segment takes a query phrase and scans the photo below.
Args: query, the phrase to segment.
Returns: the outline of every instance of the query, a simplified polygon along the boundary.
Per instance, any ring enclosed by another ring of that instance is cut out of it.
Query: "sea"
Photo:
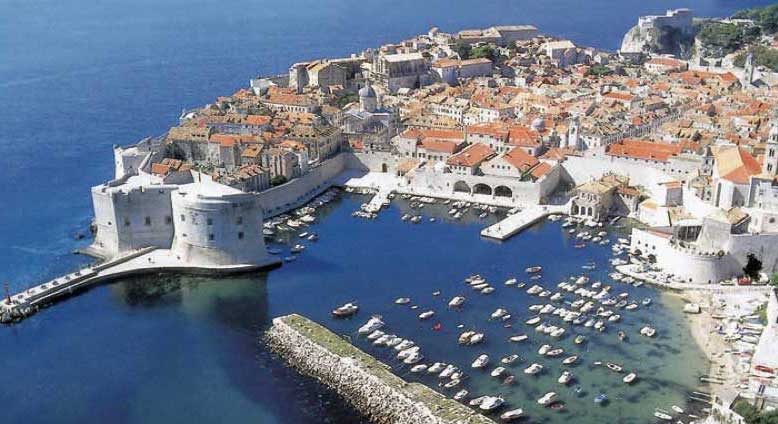
[[[525,266],[540,264],[546,269],[541,283],[549,287],[581,271],[582,264],[597,262],[593,276],[607,282],[608,248],[575,249],[558,224],[544,223],[502,244],[484,240],[478,234],[488,220],[449,221],[444,209],[422,212],[441,219],[412,226],[398,219],[409,205],[399,200],[372,222],[349,216],[366,199],[346,194],[321,213],[314,230],[322,236],[293,262],[268,273],[218,279],[167,275],[122,280],[94,288],[43,311],[19,324],[0,328],[0,406],[4,421],[36,423],[97,421],[123,423],[189,422],[354,423],[365,421],[328,390],[288,368],[265,349],[260,336],[275,315],[300,312],[343,334],[350,334],[372,313],[382,314],[393,332],[416,340],[431,360],[456,362],[465,366],[482,350],[496,356],[515,350],[525,361],[533,360],[533,344],[511,347],[503,341],[510,331],[486,320],[493,309],[503,305],[519,319],[527,316],[528,295],[500,284],[512,275],[521,278]],[[0,279],[12,292],[87,264],[91,259],[71,253],[88,244],[92,211],[89,188],[113,177],[112,147],[163,133],[176,122],[181,110],[209,103],[246,85],[251,77],[285,72],[291,63],[317,58],[343,56],[422,33],[434,25],[448,32],[501,24],[534,24],[543,32],[607,50],[617,50],[622,36],[640,15],[664,13],[667,8],[690,7],[699,16],[725,16],[741,8],[765,5],[770,1],[561,0],[387,1],[141,0],[134,1],[4,0],[0,7]],[[616,343],[613,329],[591,337],[581,366],[574,371],[583,390],[571,394],[556,386],[557,366],[533,380],[521,375],[515,387],[505,390],[489,377],[473,373],[467,387],[478,393],[502,392],[509,404],[526,408],[533,422],[647,422],[654,408],[683,403],[705,365],[679,312],[680,301],[647,288],[623,288],[633,296],[654,298],[654,303],[624,319],[631,343]],[[626,388],[615,376],[589,363],[598,359],[622,362],[642,375],[639,384]],[[436,310],[443,329],[435,333],[411,311],[392,304],[398,296],[408,296],[421,307]],[[482,327],[489,339],[479,348],[456,346],[456,325]],[[535,397],[556,387],[568,406],[566,414],[532,407]],[[478,272],[495,282],[498,291],[487,297],[468,292],[462,278]],[[355,300],[363,308],[354,320],[334,321],[328,315],[333,306]],[[460,313],[446,309],[443,301],[458,293],[468,295],[468,304]],[[406,373],[389,355],[357,338],[354,343]],[[641,339],[634,330],[649,321],[660,333],[651,343]],[[591,398],[600,392],[609,395],[610,403],[596,407]],[[576,349],[568,337],[558,343],[571,351]],[[436,387],[436,381],[409,376]]]

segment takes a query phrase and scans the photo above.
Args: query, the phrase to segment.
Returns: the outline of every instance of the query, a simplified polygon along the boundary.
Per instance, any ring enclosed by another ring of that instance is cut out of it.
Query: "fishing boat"
[[[500,367],[495,368],[490,374],[492,377],[497,378],[501,376],[505,371],[505,367],[500,366]]]
[[[623,380],[624,383],[629,384],[633,383],[637,378],[637,374],[633,372],[631,372],[624,377]]]
[[[542,267],[540,266],[533,266],[526,268],[525,271],[527,273],[534,274],[532,273],[537,273],[542,271]]]
[[[544,406],[550,405],[552,403],[557,399],[558,395],[554,392],[548,392],[540,398],[537,401],[538,404]]]
[[[501,396],[493,397],[488,397],[480,403],[479,408],[484,411],[491,411],[496,409],[503,405],[504,400]]]
[[[558,379],[558,383],[565,385],[566,385],[571,382],[573,377],[572,373],[566,370],[562,372],[562,373]]]
[[[395,304],[402,305],[404,305],[410,303],[411,299],[406,297],[402,297],[395,300]]]
[[[508,422],[515,420],[516,420],[522,417],[524,412],[522,408],[518,408],[506,412],[500,415],[501,420]]]
[[[336,318],[344,318],[349,317],[355,314],[359,311],[359,306],[352,303],[347,303],[344,305],[336,308],[332,310],[332,315]]]
[[[476,369],[480,369],[485,367],[489,362],[489,356],[485,354],[481,354],[472,362],[471,367]]]
[[[470,393],[467,390],[463,389],[456,393],[453,397],[454,400],[461,401]]]
[[[519,355],[515,354],[514,354],[507,356],[503,357],[500,361],[502,364],[509,365],[513,363],[517,360],[519,359]]]
[[[432,317],[435,313],[434,311],[430,310],[419,314],[418,318],[421,320],[426,320]]]
[[[526,374],[530,375],[534,375],[542,371],[543,367],[542,365],[535,363],[533,363],[523,371]]]
[[[574,363],[578,360],[578,356],[577,355],[573,355],[573,356],[568,357],[563,360],[562,363],[566,365],[570,365]]]

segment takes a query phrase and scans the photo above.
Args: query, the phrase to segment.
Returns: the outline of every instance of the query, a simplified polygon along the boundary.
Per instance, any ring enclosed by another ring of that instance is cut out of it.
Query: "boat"
[[[655,335],[656,331],[655,329],[649,326],[646,326],[642,328],[641,327],[640,334],[647,337],[652,337]]]
[[[622,366],[615,363],[610,362],[606,362],[606,367],[615,372],[620,372],[624,369],[623,368]]]
[[[429,367],[428,366],[427,373],[430,374],[439,374],[446,366],[446,364],[439,362],[435,362],[434,364]]]
[[[284,261],[287,262],[292,262],[296,260],[298,258],[295,256],[291,255],[283,258]]]
[[[486,288],[481,289],[481,293],[484,294],[490,294],[494,292],[496,290],[492,287],[490,286],[484,287]]]
[[[470,406],[478,406],[490,396],[481,396],[470,400],[469,403]]]
[[[539,323],[541,319],[539,316],[536,316],[531,318],[524,322],[528,325],[535,325]]]
[[[484,338],[484,334],[482,333],[475,333],[474,335],[470,337],[468,344],[470,345],[474,345],[482,342]]]
[[[597,404],[602,404],[606,403],[608,399],[607,395],[600,393],[594,399],[594,403]]]
[[[555,392],[548,392],[536,401],[540,405],[545,406],[549,405],[555,401],[558,396]]]
[[[621,331],[618,331],[617,335],[620,341],[624,341],[626,338],[626,333],[624,331],[620,330]]]
[[[633,383],[636,379],[637,378],[637,374],[633,372],[631,372],[624,377],[623,380],[624,383],[629,384]]]
[[[564,354],[564,349],[560,348],[554,348],[556,349],[549,350],[546,354],[547,355],[545,356],[554,357],[561,355],[563,352]]]
[[[453,378],[452,376],[452,379],[448,382],[443,385],[444,388],[452,388],[458,386],[461,382],[462,381],[458,378]]]
[[[684,410],[680,407],[676,405],[672,405],[671,408],[672,409],[677,413],[682,414],[684,413]]]
[[[513,363],[517,360],[519,359],[519,355],[513,354],[512,355],[506,356],[502,358],[501,358],[500,362],[503,364],[509,365]]]
[[[421,320],[426,320],[430,318],[434,315],[435,312],[431,310],[429,310],[419,314],[418,318]]]
[[[539,348],[538,353],[540,355],[546,355],[549,350],[551,350],[551,346],[547,344],[544,344]]]
[[[403,363],[406,364],[410,365],[415,364],[421,361],[424,357],[419,351],[414,351],[403,360]]]
[[[344,318],[349,317],[355,314],[359,311],[359,306],[352,303],[347,303],[342,306],[340,306],[332,310],[332,315],[336,318]]]
[[[378,316],[374,316],[369,319],[363,326],[358,329],[358,334],[363,335],[368,334],[383,327],[384,323]]]
[[[413,346],[406,349],[404,349],[397,354],[397,358],[403,360],[411,356],[412,354],[417,353],[421,350],[418,346]]]
[[[566,365],[570,365],[574,363],[578,360],[578,356],[577,355],[573,355],[573,356],[568,357],[563,360],[562,363]]]
[[[582,335],[577,335],[574,341],[575,344],[581,344],[585,342],[586,341],[586,337]]]
[[[522,417],[524,412],[522,408],[518,408],[506,412],[500,415],[501,420],[508,422],[518,419]]]
[[[556,338],[557,338],[561,337],[565,332],[566,330],[563,328],[558,328],[554,330],[549,334],[553,337]]]
[[[544,289],[540,286],[538,285],[534,285],[528,289],[527,292],[527,293],[531,295],[535,295],[541,293],[543,290]]]
[[[511,286],[517,284],[517,280],[516,278],[512,278],[505,281],[504,285],[509,286]]]
[[[565,385],[566,385],[571,381],[572,381],[573,376],[571,372],[564,370],[558,379],[558,383]]]
[[[300,244],[295,244],[290,250],[291,253],[299,253],[305,250],[305,246]]]
[[[469,393],[468,391],[463,389],[456,393],[453,397],[454,400],[460,401],[464,399]]]
[[[508,386],[508,385],[512,385],[515,379],[515,376],[513,375],[509,375],[504,379],[502,384]]]
[[[402,297],[395,300],[395,304],[402,305],[404,305],[410,303],[411,299],[406,297]]]
[[[412,367],[410,371],[413,373],[419,373],[427,370],[428,366],[424,364],[420,364],[413,367]]]
[[[666,421],[670,421],[672,420],[672,416],[662,411],[657,410],[657,411],[654,412],[654,416],[659,419],[662,420]]]
[[[524,341],[528,339],[528,337],[525,333],[521,335],[512,336],[508,339],[512,342],[520,342]]]
[[[651,304],[652,301],[651,298],[647,298],[643,299],[642,302],[641,302],[643,306],[647,306]]]
[[[508,311],[502,308],[498,308],[490,315],[490,319],[499,319],[508,314]]]
[[[524,373],[529,375],[533,375],[538,373],[542,371],[543,367],[542,365],[535,363],[534,363],[527,367],[524,371]]]
[[[471,337],[475,335],[477,333],[474,331],[465,331],[459,336],[458,341],[459,344],[469,344]]]
[[[320,237],[316,234],[310,234],[307,238],[307,240],[316,242],[319,238]]]
[[[465,297],[461,296],[456,296],[450,300],[448,304],[449,307],[458,307],[462,305],[465,301]]]
[[[532,274],[533,273],[537,273],[542,271],[542,267],[540,266],[532,266],[525,269],[525,272],[528,273]]]
[[[501,376],[501,375],[505,372],[506,368],[501,366],[496,368],[489,374],[493,377],[497,378]]]
[[[491,411],[496,409],[503,405],[504,400],[501,396],[493,397],[489,396],[480,403],[479,408],[484,411]]]
[[[638,304],[634,303],[629,303],[631,304],[626,305],[624,309],[629,311],[634,310],[638,308]]]
[[[372,332],[367,336],[368,341],[369,340],[375,340],[379,338],[385,334],[383,331],[380,330],[376,330]]]
[[[489,356],[485,354],[481,354],[483,355],[479,355],[472,363],[470,367],[478,369],[483,368],[489,363]]]

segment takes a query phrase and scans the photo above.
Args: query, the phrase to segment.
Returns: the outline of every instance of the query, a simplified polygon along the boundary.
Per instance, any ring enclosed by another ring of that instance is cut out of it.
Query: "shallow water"
[[[300,377],[266,352],[259,337],[272,317],[298,311],[339,333],[352,334],[370,314],[382,314],[390,331],[418,342],[428,362],[443,361],[462,365],[470,376],[466,386],[474,394],[503,394],[510,407],[523,407],[535,422],[560,422],[571,417],[582,423],[646,422],[655,408],[681,404],[702,370],[702,357],[679,313],[681,304],[649,287],[614,286],[615,292],[628,291],[633,299],[654,298],[652,306],[622,313],[622,324],[610,326],[605,333],[581,330],[590,340],[582,349],[572,343],[572,331],[551,344],[582,355],[582,361],[572,369],[579,381],[566,389],[557,383],[561,360],[538,359],[537,348],[546,337],[529,330],[530,343],[510,344],[504,338],[526,330],[527,305],[538,302],[520,289],[503,286],[502,281],[514,275],[526,281],[523,269],[536,264],[544,266],[542,284],[549,287],[573,274],[581,274],[581,265],[593,260],[599,265],[592,279],[606,277],[610,247],[576,248],[558,223],[541,224],[502,244],[479,238],[479,230],[490,221],[468,216],[463,221],[451,222],[441,207],[424,208],[423,215],[436,214],[438,222],[413,225],[400,220],[408,205],[399,200],[372,222],[349,216],[366,197],[350,195],[326,207],[310,230],[322,235],[297,260],[269,273],[222,279],[164,276],[135,279],[98,287],[60,303],[0,333],[5,359],[0,385],[15,388],[3,398],[5,413],[11,422],[69,422],[97,418],[114,422],[249,421],[268,423],[361,422],[344,403],[310,379]],[[507,389],[486,373],[469,369],[470,362],[483,351],[491,355],[493,364],[503,355],[516,352],[524,359],[511,367],[518,383]],[[409,374],[387,351],[355,338],[356,345],[392,365],[399,375],[437,387],[437,379]],[[593,360],[611,360],[639,373],[641,381],[628,388],[611,370],[590,367]],[[486,332],[487,342],[467,348],[456,344],[459,323]],[[537,407],[534,400],[550,389],[559,392],[569,411],[561,414]],[[464,285],[463,278],[476,271],[489,279],[497,289],[492,295],[480,295]],[[347,301],[358,301],[361,310],[353,320],[333,320],[329,310]],[[489,313],[503,306],[515,316],[513,330],[488,320]],[[636,334],[641,325],[649,321],[658,329],[658,336],[650,341]],[[540,376],[525,376],[521,370],[534,360],[548,367]],[[469,299],[459,312],[445,308],[449,298],[462,293]],[[420,308],[415,311],[392,303],[398,297],[409,296]],[[605,406],[595,406],[591,399],[602,391],[612,400]],[[416,315],[427,308],[437,311],[432,321],[420,322]],[[629,344],[617,342],[616,328],[623,328],[630,336]],[[579,384],[585,393],[578,398],[571,389]],[[441,332],[430,329],[435,322],[443,324]]]

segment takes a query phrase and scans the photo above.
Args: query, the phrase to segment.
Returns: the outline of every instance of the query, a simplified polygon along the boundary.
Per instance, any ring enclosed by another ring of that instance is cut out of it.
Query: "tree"
[[[271,181],[271,186],[275,187],[276,186],[281,185],[287,182],[287,178],[285,176],[281,175],[277,175],[273,177],[272,177],[270,183]]]
[[[735,404],[733,410],[744,418],[748,424],[778,424],[778,411],[762,412],[752,405],[744,401],[742,401]]]
[[[774,33],[778,31],[778,3],[761,8],[756,8],[743,10],[738,12],[733,15],[734,18],[743,19],[752,19],[765,33],[770,34]]]
[[[771,285],[778,287],[778,272],[773,272],[770,277],[770,279],[769,281]]]
[[[462,60],[469,59],[471,52],[472,48],[469,44],[465,43],[460,40],[458,40],[454,45],[452,49],[459,55]]]
[[[487,45],[483,45],[473,48],[470,53],[470,57],[474,59],[479,58],[486,58],[494,62],[496,61],[498,55],[495,49]]]
[[[744,274],[748,277],[755,281],[759,280],[759,274],[762,269],[763,265],[761,261],[752,253],[747,254],[747,263],[743,270]]]

